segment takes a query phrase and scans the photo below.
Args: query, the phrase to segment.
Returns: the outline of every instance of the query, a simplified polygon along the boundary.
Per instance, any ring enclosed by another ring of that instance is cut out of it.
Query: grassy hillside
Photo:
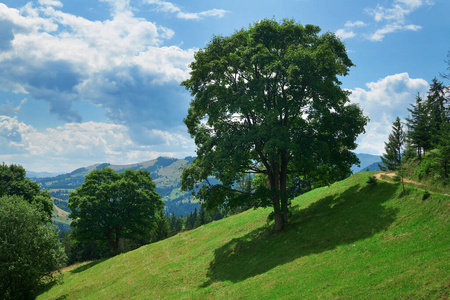
[[[283,299],[447,299],[450,295],[450,217],[449,197],[435,194],[423,201],[423,191],[410,188],[408,195],[401,195],[401,186],[380,181],[372,186],[367,184],[368,172],[363,172],[328,187],[317,189],[294,200],[290,228],[280,233],[274,233],[266,219],[270,210],[250,210],[238,215],[208,224],[190,232],[185,232],[165,240],[107,260],[91,262],[65,271],[64,284],[51,286],[37,299],[181,299],[185,298],[204,299],[260,299],[264,298]]]

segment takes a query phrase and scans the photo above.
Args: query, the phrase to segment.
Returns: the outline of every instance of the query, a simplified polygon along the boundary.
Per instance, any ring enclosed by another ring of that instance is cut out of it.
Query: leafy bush
[[[53,272],[62,266],[66,257],[62,246],[59,241],[55,226],[51,226],[42,222],[44,213],[18,196],[2,196],[0,202],[0,299],[33,299],[36,295],[39,288],[41,279],[46,276],[50,280]]]

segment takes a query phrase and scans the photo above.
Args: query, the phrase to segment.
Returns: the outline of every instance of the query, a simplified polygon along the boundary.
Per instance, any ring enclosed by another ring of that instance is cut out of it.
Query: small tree
[[[393,124],[392,128],[392,132],[388,138],[388,142],[385,142],[385,149],[386,153],[381,157],[381,159],[385,167],[389,170],[394,170],[400,166],[402,162],[402,152],[405,138],[405,134],[399,117],[397,117]]]
[[[147,170],[127,170],[123,173],[118,173],[109,168],[104,168],[100,170],[95,170],[86,176],[85,181],[76,191],[71,193],[69,199],[69,207],[72,212],[69,216],[73,221],[71,225],[74,229],[74,237],[80,241],[89,241],[93,240],[110,243],[114,255],[119,254],[119,240],[126,239],[139,242],[143,236],[147,236],[153,228],[156,214],[163,209],[164,205],[160,195],[156,193],[154,184]]]
[[[18,196],[4,196],[0,198],[0,299],[34,299],[40,285],[40,280],[45,276],[51,276],[52,273],[62,267],[66,258],[63,248],[59,241],[55,226],[51,226],[41,221],[47,217],[40,210]]]

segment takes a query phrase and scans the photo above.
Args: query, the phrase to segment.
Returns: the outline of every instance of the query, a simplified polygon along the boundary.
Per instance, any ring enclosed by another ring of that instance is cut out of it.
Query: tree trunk
[[[109,229],[108,232],[108,236],[109,244],[111,245],[113,252],[113,256],[115,256],[119,254],[119,238],[117,233],[113,235],[113,229]]]
[[[277,231],[281,231],[279,230],[283,229],[284,225],[282,214],[278,213],[275,213],[274,219],[275,221],[275,230]]]
[[[287,225],[288,219],[288,212],[286,188],[287,184],[287,166],[282,162],[281,168],[281,172],[279,171],[279,167],[276,163],[274,166],[275,174],[269,174],[269,180],[272,192],[272,200],[274,211],[275,230],[278,231],[283,229]]]

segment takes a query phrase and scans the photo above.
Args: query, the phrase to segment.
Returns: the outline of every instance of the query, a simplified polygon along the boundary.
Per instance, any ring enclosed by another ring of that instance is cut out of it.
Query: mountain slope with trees
[[[277,233],[273,231],[272,223],[267,221],[268,209],[249,210],[237,215],[202,226],[196,229],[109,259],[87,263],[64,271],[65,279],[63,285],[54,285],[37,299],[73,299],[88,298],[103,299],[120,298],[133,299],[156,298],[204,298],[225,299],[248,298],[254,299],[277,298],[306,299],[316,298],[377,299],[444,299],[450,296],[450,258],[450,218],[449,197],[433,193],[423,200],[425,192],[417,189],[413,186],[407,186],[407,193],[403,192],[400,184],[377,181],[373,184],[366,181],[373,172],[361,172],[330,186],[313,190],[293,200],[291,222],[287,229]]]

